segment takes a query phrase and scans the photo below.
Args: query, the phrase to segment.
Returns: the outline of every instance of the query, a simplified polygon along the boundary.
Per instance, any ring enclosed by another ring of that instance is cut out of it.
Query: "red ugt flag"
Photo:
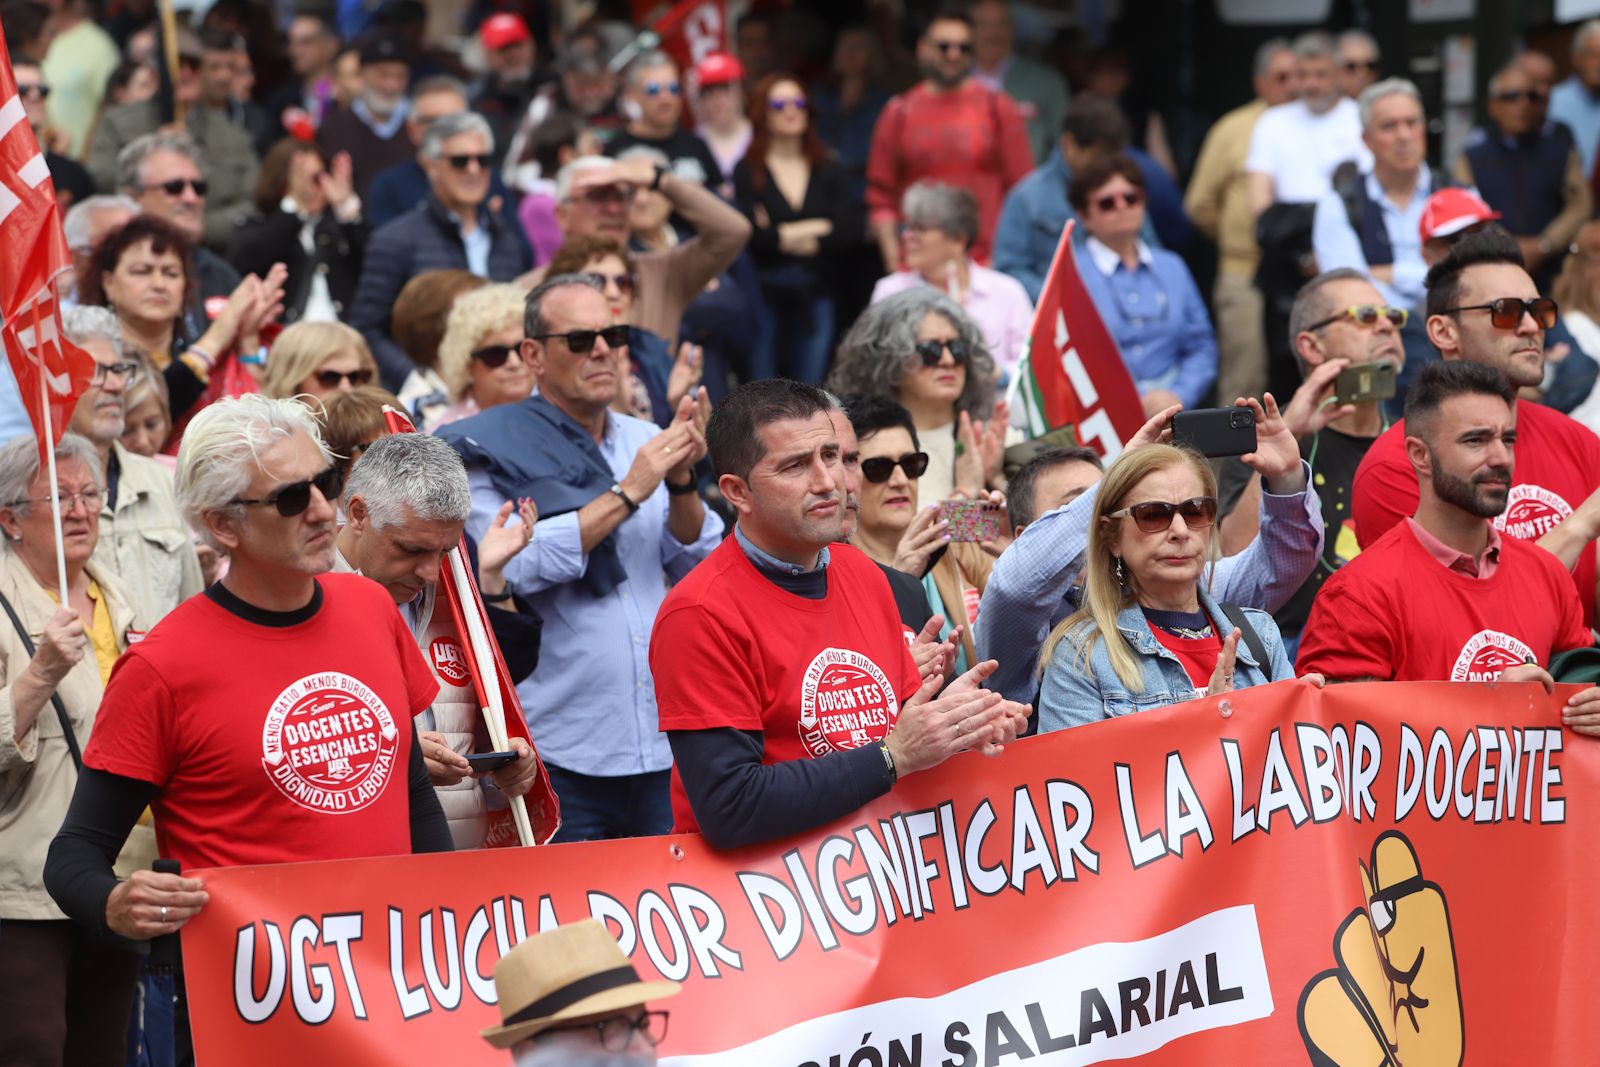
[[[1145,421],[1140,398],[1117,348],[1079,276],[1070,240],[1076,223],[1070,220],[1064,229],[1036,307],[1027,355],[1019,369],[1018,394],[1031,438],[1063,426],[1072,426],[1080,443],[1097,449],[1109,463]]]
[[[56,288],[59,275],[71,265],[53,186],[44,156],[27,121],[4,42],[0,40],[0,338],[40,444],[41,455],[58,443],[69,421],[78,397],[90,386],[95,370],[95,360],[65,338]]]
[[[636,24],[648,24],[660,38],[660,48],[672,56],[686,74],[706,55],[726,50],[726,12],[723,0],[681,0],[650,23],[651,16],[660,11],[663,5],[659,0],[633,0],[633,10]]]

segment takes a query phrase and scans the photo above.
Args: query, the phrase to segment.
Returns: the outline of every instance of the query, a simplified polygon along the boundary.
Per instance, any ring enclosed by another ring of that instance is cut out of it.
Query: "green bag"
[[[1600,684],[1600,647],[1588,646],[1559,653],[1553,657],[1549,666],[1549,672],[1557,683]]]

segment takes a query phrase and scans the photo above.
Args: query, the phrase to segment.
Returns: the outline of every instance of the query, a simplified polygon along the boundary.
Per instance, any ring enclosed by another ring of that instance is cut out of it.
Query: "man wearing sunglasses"
[[[1377,42],[1371,34],[1364,30],[1352,29],[1340,34],[1337,40],[1337,56],[1338,62],[1335,79],[1341,93],[1352,99],[1358,99],[1363,91],[1376,82],[1379,78],[1381,54]]]
[[[78,160],[56,153],[52,127],[47,102],[51,93],[51,87],[39,66],[20,57],[13,57],[13,74],[16,80],[18,96],[22,102],[25,114],[42,150],[54,186],[59,207],[64,213],[73,203],[94,195],[94,183],[87,171]]]
[[[439,688],[384,589],[359,576],[328,574],[335,558],[335,503],[343,481],[310,410],[297,402],[255,395],[219,400],[195,417],[186,430],[176,481],[185,516],[231,563],[225,578],[179,607],[123,655],[105,693],[71,808],[46,862],[46,885],[65,913],[83,925],[140,942],[176,933],[209,902],[201,880],[142,869],[120,882],[112,870],[116,853],[146,805],[154,809],[161,853],[188,869],[451,850],[450,834],[421,756],[413,717],[430,706]],[[175,1032],[186,1038],[187,1020],[180,1018]]]
[[[706,143],[696,134],[682,126],[684,91],[681,75],[675,62],[665,52],[651,51],[637,58],[628,68],[624,105],[630,116],[627,126],[606,142],[605,152],[615,158],[629,148],[641,145],[656,149],[668,158],[670,172],[679,179],[714,189],[723,185],[724,175]]]
[[[1519,390],[1540,387],[1545,373],[1545,332],[1557,322],[1556,302],[1542,297],[1523,265],[1516,242],[1501,229],[1492,228],[1464,238],[1428,273],[1427,336],[1445,361],[1462,360],[1485,365],[1503,374]],[[1516,460],[1507,504],[1494,520],[1495,528],[1511,537],[1536,542],[1554,553],[1572,572],[1587,623],[1594,624],[1596,600],[1596,558],[1594,540],[1600,532],[1600,500],[1591,497],[1600,486],[1600,437],[1567,416],[1531,400],[1515,400]],[[1418,484],[1406,451],[1407,430],[1403,422],[1388,429],[1369,450],[1355,476],[1351,514],[1363,550],[1417,511]]]

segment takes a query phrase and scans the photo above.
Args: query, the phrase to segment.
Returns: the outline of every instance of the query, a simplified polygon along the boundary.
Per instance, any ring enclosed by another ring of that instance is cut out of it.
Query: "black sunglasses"
[[[158,188],[168,195],[175,197],[181,195],[186,187],[192,190],[197,196],[202,197],[206,196],[209,186],[205,179],[189,179],[178,178],[165,181],[144,186],[146,190]]]
[[[926,367],[936,367],[942,360],[944,351],[948,350],[953,361],[958,365],[966,363],[970,355],[969,345],[964,340],[957,338],[946,341],[932,340],[918,342],[913,349]]]
[[[1347,71],[1367,70],[1376,71],[1379,67],[1379,62],[1376,60],[1354,60],[1350,61],[1346,61],[1342,64],[1343,68]]]
[[[963,55],[970,55],[974,50],[974,45],[970,42],[933,41],[933,45],[942,53],[948,54],[953,52]]]
[[[19,96],[25,97],[36,96],[41,100],[48,99],[51,89],[48,85],[23,83],[18,82],[17,89]]]
[[[1195,497],[1176,504],[1158,501],[1144,502],[1109,513],[1110,518],[1131,517],[1142,532],[1157,533],[1169,529],[1174,514],[1181,515],[1189,529],[1207,528],[1214,524],[1217,510],[1217,500],[1212,497]]]
[[[352,387],[360,387],[369,384],[373,379],[373,370],[362,368],[348,372],[344,372],[330,369],[316,372],[315,377],[319,385],[324,389],[331,390],[338,389],[344,381],[348,381]]]
[[[918,479],[925,473],[930,461],[929,455],[924,452],[915,452],[902,455],[898,459],[885,456],[875,457],[861,460],[860,466],[863,477],[869,482],[879,484],[888,481],[896,466],[900,467],[909,479]]]
[[[628,327],[623,325],[615,325],[599,330],[575,330],[564,333],[550,333],[534,335],[537,340],[564,339],[569,349],[576,354],[587,354],[593,349],[596,337],[603,338],[609,348],[616,349],[628,346]]]
[[[264,498],[236,498],[229,503],[236,505],[273,505],[282,517],[292,517],[302,514],[311,504],[311,489],[316,489],[327,502],[336,501],[343,489],[345,475],[337,466],[330,466],[312,478],[284,486]]]
[[[1547,96],[1538,90],[1534,89],[1526,90],[1507,90],[1495,94],[1495,99],[1500,102],[1509,103],[1517,103],[1525,100],[1534,104],[1541,104],[1545,102]]]
[[[496,369],[506,364],[512,354],[518,354],[520,359],[520,345],[489,345],[470,352],[470,359],[481,363],[487,368]]]
[[[466,171],[471,164],[475,164],[481,169],[487,170],[491,162],[492,157],[488,154],[455,154],[444,157],[455,170]]]
[[[1499,329],[1516,329],[1520,324],[1524,315],[1530,315],[1541,328],[1547,330],[1555,326],[1559,312],[1558,304],[1550,297],[1527,300],[1520,298],[1499,298],[1484,304],[1459,306],[1443,309],[1444,314],[1473,310],[1486,310],[1490,312],[1491,325]]]

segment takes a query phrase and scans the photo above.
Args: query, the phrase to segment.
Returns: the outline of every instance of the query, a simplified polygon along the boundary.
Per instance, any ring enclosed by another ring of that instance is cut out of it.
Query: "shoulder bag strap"
[[[58,693],[52,692],[50,699],[58,718],[75,766],[81,774],[83,757],[68,714]],[[8,599],[0,592],[0,604],[9,618],[30,658],[36,654],[36,650],[27,630]]]
[[[1256,660],[1263,673],[1270,679],[1272,666],[1259,636],[1240,607],[1229,602],[1219,605],[1224,614],[1240,633],[1243,640]]]

